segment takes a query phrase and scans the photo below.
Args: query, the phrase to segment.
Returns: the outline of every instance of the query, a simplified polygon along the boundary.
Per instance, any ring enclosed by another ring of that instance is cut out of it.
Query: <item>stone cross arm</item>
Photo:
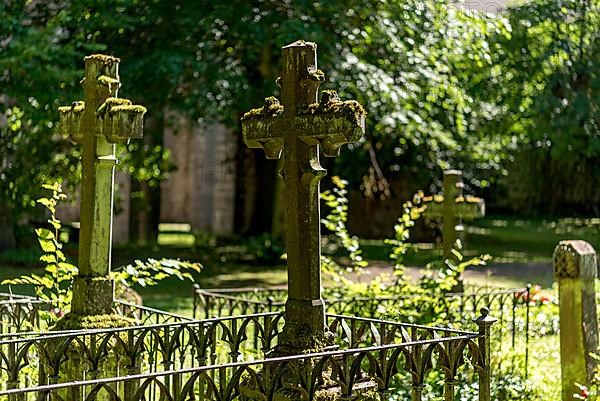
[[[481,198],[470,196],[461,196],[456,198],[455,202],[452,207],[452,210],[456,216],[467,220],[471,220],[485,216],[485,201]],[[427,207],[424,213],[426,216],[433,217],[440,217],[444,215],[445,206],[444,205],[444,195],[433,195],[433,196],[422,197],[422,201]]]
[[[131,139],[142,138],[143,134],[143,117],[146,112],[146,108],[139,105],[133,105],[130,100],[123,98],[118,98],[110,97],[95,111],[94,136],[99,137],[104,136],[108,142],[115,143],[126,143]],[[85,110],[85,102],[81,101],[77,101],[70,106],[59,107],[59,132],[65,137],[70,136],[72,140],[78,143],[83,143],[84,133],[82,126],[83,117]]]
[[[360,140],[364,133],[365,116],[366,114],[362,106],[357,101],[341,101],[335,91],[327,90],[322,93],[321,102],[299,107],[295,116],[290,117],[285,115],[284,108],[275,97],[266,98],[264,107],[251,110],[243,116],[242,121],[243,139],[250,148],[263,148],[267,158],[276,159],[280,158],[283,150],[285,135],[293,135],[310,145],[319,144],[325,156],[334,157],[339,155],[339,150],[342,145]]]

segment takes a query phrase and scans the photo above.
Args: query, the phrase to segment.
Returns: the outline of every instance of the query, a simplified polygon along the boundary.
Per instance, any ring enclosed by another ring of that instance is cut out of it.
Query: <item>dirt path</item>
[[[464,274],[465,280],[482,284],[488,284],[492,286],[523,286],[529,283],[541,285],[543,287],[551,287],[553,280],[553,275],[551,263],[492,263],[486,266],[470,268],[466,270]],[[367,275],[359,276],[354,276],[355,280],[362,282],[370,280],[374,277],[382,274],[391,275],[393,271],[392,267],[389,263],[371,260]],[[414,279],[417,279],[423,275],[425,269],[421,267],[406,267],[406,273]]]

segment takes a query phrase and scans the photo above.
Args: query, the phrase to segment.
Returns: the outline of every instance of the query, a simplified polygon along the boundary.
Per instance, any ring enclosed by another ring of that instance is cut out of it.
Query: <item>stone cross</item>
[[[596,361],[590,354],[597,352],[598,342],[598,326],[596,304],[595,282],[597,274],[597,261],[595,251],[591,245],[584,241],[561,241],[554,250],[553,260],[555,277],[558,282],[559,295],[560,340],[562,395],[564,401],[573,399],[573,394],[579,392],[574,383],[590,386],[595,372]]]
[[[460,238],[464,230],[462,223],[462,219],[469,220],[485,216],[485,203],[483,199],[469,196],[463,196],[463,191],[464,185],[462,181],[462,172],[458,170],[444,170],[443,189],[443,195],[435,195],[423,198],[422,202],[428,206],[423,215],[430,217],[442,217],[442,225],[443,254],[446,258],[450,256],[456,240]]]
[[[143,106],[133,105],[128,99],[116,98],[120,83],[118,69],[119,59],[104,55],[92,55],[85,58],[85,77],[83,81],[84,93],[84,101],[75,102],[70,106],[59,108],[60,118],[59,125],[60,133],[83,145],[82,156],[82,173],[79,252],[78,261],[79,273],[74,282],[72,312],[81,315],[111,314],[115,284],[109,278],[110,268],[114,181],[114,167],[117,162],[115,151],[115,143],[125,143],[131,138],[141,138],[143,129],[143,116],[146,110]]]
[[[251,148],[263,148],[268,158],[277,159],[283,155],[283,168],[281,172],[285,183],[285,215],[288,275],[288,298],[285,309],[285,327],[278,343],[290,353],[321,347],[325,336],[325,311],[321,293],[321,271],[319,182],[326,172],[320,165],[319,148],[327,156],[337,156],[342,145],[360,140],[364,134],[365,111],[357,101],[340,101],[335,91],[324,91],[319,103],[317,91],[319,86],[324,80],[324,73],[317,68],[316,43],[297,41],[283,48],[283,72],[278,81],[281,87],[281,103],[274,97],[266,98],[264,106],[246,113],[242,119],[242,130],[245,143]]]

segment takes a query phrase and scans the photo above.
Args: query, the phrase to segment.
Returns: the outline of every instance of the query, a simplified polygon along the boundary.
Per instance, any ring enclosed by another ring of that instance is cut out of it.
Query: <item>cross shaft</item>
[[[457,240],[464,230],[462,223],[463,218],[469,220],[484,216],[485,212],[485,204],[483,199],[473,197],[463,196],[464,185],[462,181],[462,172],[458,170],[448,170],[444,171],[443,188],[443,195],[434,195],[430,197],[426,197],[422,200],[427,205],[427,209],[424,214],[430,217],[442,217],[442,228],[443,250],[444,257],[449,257]]]
[[[128,99],[118,99],[117,94],[120,84],[118,69],[119,59],[103,55],[85,56],[84,102],[75,102],[72,106],[59,108],[60,116],[59,128],[63,135],[69,135],[74,141],[82,144],[82,173],[80,223],[80,234],[78,264],[79,272],[74,284],[72,312],[82,314],[97,314],[110,313],[112,307],[113,285],[109,278],[111,259],[112,218],[114,183],[114,167],[117,162],[115,151],[115,143],[125,142],[132,138],[141,137],[145,107],[132,105]]]
[[[288,277],[288,299],[286,303],[285,327],[279,343],[291,351],[319,347],[325,338],[325,311],[321,293],[321,268],[319,182],[326,172],[319,163],[319,148],[327,156],[338,156],[340,147],[344,144],[358,141],[363,136],[365,112],[356,101],[341,102],[334,91],[325,91],[319,103],[317,93],[318,87],[324,80],[324,73],[317,69],[316,47],[314,43],[299,41],[283,47],[283,73],[280,79],[282,104],[274,97],[266,99],[264,107],[247,112],[242,119],[242,130],[245,143],[252,148],[263,148],[268,158],[284,157],[282,174],[285,184],[285,213]]]

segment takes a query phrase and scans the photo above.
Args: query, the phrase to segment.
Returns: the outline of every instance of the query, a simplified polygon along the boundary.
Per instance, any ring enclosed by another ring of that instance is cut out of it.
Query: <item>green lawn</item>
[[[495,263],[550,263],[552,259],[552,252],[559,241],[569,239],[581,239],[590,242],[596,249],[600,249],[600,218],[579,219],[575,218],[547,219],[527,219],[502,216],[489,216],[466,224],[466,240],[464,246],[464,255],[471,256],[486,254],[491,254]],[[441,256],[441,248],[431,243],[417,243],[413,251],[406,256],[406,264],[416,266],[422,265],[433,259]],[[361,244],[365,255],[368,259],[381,260],[386,259],[388,251],[382,240],[362,240]]]
[[[552,277],[547,274],[538,276],[508,274],[513,263],[551,263],[552,250],[561,239],[584,239],[590,242],[596,249],[600,249],[600,219],[558,219],[554,220],[509,218],[500,216],[489,216],[467,225],[467,238],[464,254],[470,256],[487,253],[493,256],[492,264],[502,263],[492,279],[478,278],[474,283],[498,286],[521,286],[531,282],[536,283],[540,282],[547,286],[551,284]],[[267,264],[260,261],[244,261],[244,253],[254,253],[256,244],[246,241],[220,243],[209,237],[203,238],[200,245],[195,245],[194,236],[187,225],[162,225],[159,245],[150,247],[115,247],[113,253],[113,266],[125,265],[135,259],[170,257],[202,262],[204,270],[196,279],[203,288],[250,286],[267,286],[284,284],[286,279],[284,263]],[[173,280],[166,280],[157,287],[148,289],[139,289],[148,305],[172,310],[189,311],[191,307],[191,284]],[[0,255],[0,278],[4,279],[35,270],[39,253],[36,249],[5,252]],[[414,250],[407,255],[405,264],[409,266],[421,266],[440,257],[441,250],[432,244],[421,243],[414,246]],[[386,260],[389,250],[382,240],[365,240],[361,242],[365,257],[374,260]],[[66,253],[73,255],[77,249],[66,247]],[[502,269],[508,273],[503,277]],[[6,290],[5,285],[0,290]]]

